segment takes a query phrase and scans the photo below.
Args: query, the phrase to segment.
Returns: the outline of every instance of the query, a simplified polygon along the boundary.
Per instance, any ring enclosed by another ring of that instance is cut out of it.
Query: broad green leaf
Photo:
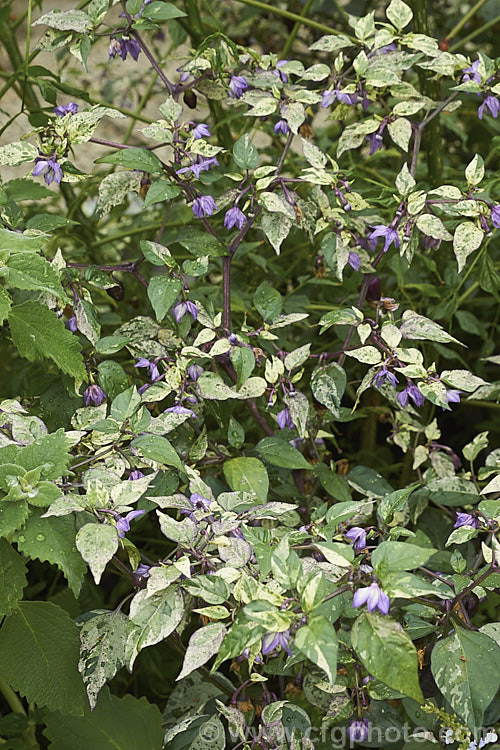
[[[243,456],[225,461],[223,467],[225,477],[229,485],[233,491],[238,491],[249,492],[253,494],[264,504],[267,500],[269,485],[269,480],[266,468],[260,460],[256,458]]]
[[[164,180],[157,180],[152,183],[147,192],[144,202],[144,208],[148,207],[151,205],[168,200],[171,200],[180,194],[180,189],[175,185]]]
[[[254,369],[255,365],[255,356],[251,348],[237,346],[232,348],[230,352],[230,358],[237,375],[237,388],[240,389],[250,376]]]
[[[73,310],[79,331],[95,346],[100,337],[101,327],[96,309],[92,303],[84,299],[79,299],[74,305]]]
[[[170,540],[188,547],[192,545],[198,533],[196,523],[189,517],[185,518],[181,521],[176,521],[167,514],[157,511],[157,513],[162,533]]]
[[[482,725],[484,712],[495,696],[500,685],[500,648],[487,634],[466,630],[460,627],[456,629],[454,634],[438,641],[434,646],[431,656],[431,667],[434,678],[438,687],[455,712],[463,719],[472,730]]]
[[[93,523],[88,523],[81,527],[76,536],[76,546],[84,560],[88,563],[96,584],[100,582],[102,575],[107,564],[118,549],[118,535],[116,529],[109,524]]]
[[[64,610],[50,602],[32,601],[20,602],[15,612],[4,620],[0,633],[0,674],[12,687],[29,701],[63,714],[82,715],[85,703],[85,693],[77,667],[79,652],[79,641],[77,628]]]
[[[66,300],[66,295],[62,287],[56,272],[48,261],[44,258],[35,254],[16,253],[10,257],[6,267],[9,269],[8,280],[10,285],[16,288],[21,289],[42,291],[56,296],[62,300]]]
[[[365,495],[382,498],[393,491],[393,489],[384,478],[373,469],[363,466],[355,466],[346,476],[348,483],[355,489]]]
[[[155,644],[165,639],[172,633],[182,620],[184,613],[184,602],[182,594],[179,590],[170,589],[148,597],[147,590],[139,591],[132,600],[130,607],[129,622],[127,628],[127,639],[125,648],[127,668],[131,671],[136,658],[142,649]]]
[[[253,300],[255,307],[262,317],[265,323],[272,323],[281,313],[282,309],[282,299],[280,293],[270,285],[268,281],[263,281],[257,288],[254,295]]]
[[[163,275],[152,276],[148,285],[147,293],[158,322],[162,321],[173,305],[176,300],[181,289],[181,282],[177,279],[170,278]]]
[[[145,17],[158,22],[187,16],[184,12],[171,3],[170,3],[157,0],[144,8],[143,14]]]
[[[29,506],[25,500],[20,500],[16,502],[0,502],[0,537],[6,537],[10,538],[13,533],[22,527],[29,514]]]
[[[19,554],[6,539],[0,539],[0,615],[9,615],[16,608],[18,601],[22,599],[23,593],[23,589],[27,582],[26,577],[27,570],[25,566],[22,558]]]
[[[86,373],[77,337],[65,328],[63,321],[57,317],[55,313],[39,302],[30,300],[12,307],[8,318],[14,344],[21,355],[31,361],[35,361],[47,358],[51,359],[62,371],[80,381],[85,379]]]
[[[18,452],[16,459],[17,463],[27,471],[40,467],[40,478],[46,480],[55,480],[59,478],[67,472],[71,457],[69,451],[71,445],[62,428],[55,432],[38,438]]]
[[[158,435],[144,434],[132,441],[132,444],[143,456],[156,462],[168,466],[173,466],[181,471],[185,470],[177,452],[167,438]]]
[[[159,158],[151,151],[144,148],[138,148],[134,147],[120,150],[112,154],[98,158],[95,163],[104,163],[115,164],[129,169],[138,170],[153,174],[160,174],[163,170],[162,164]]]
[[[433,480],[426,485],[423,490],[430,498],[434,502],[450,507],[475,504],[481,499],[474,483],[460,477],[454,476],[449,476]]]
[[[300,452],[286,441],[278,437],[268,437],[262,439],[256,446],[257,451],[266,462],[278,467],[290,469],[312,469],[309,463]]]
[[[208,625],[194,632],[189,641],[184,658],[182,669],[180,673],[176,678],[176,682],[188,675],[193,671],[204,665],[211,657],[217,653],[226,633],[226,627],[221,623],[209,623]]]
[[[6,289],[0,286],[0,326],[3,326],[4,321],[8,318],[12,305],[12,301],[10,296]]]
[[[84,622],[80,630],[80,659],[78,667],[85,685],[91,709],[95,708],[100,690],[108,680],[112,679],[125,662],[125,646],[127,622],[127,617],[119,610],[106,611],[102,610],[96,610],[89,619]]]
[[[222,243],[214,236],[206,232],[191,226],[181,227],[175,240],[190,252],[196,256],[201,257],[209,256],[218,257],[226,253],[226,249]]]
[[[337,653],[338,645],[335,630],[326,617],[321,615],[309,618],[308,622],[297,631],[294,642],[296,647],[311,661],[322,669],[326,674],[330,683],[335,684],[337,677]]]
[[[378,575],[379,569],[381,574],[393,571],[401,571],[412,570],[425,564],[437,551],[436,549],[420,547],[406,542],[389,541],[385,541],[380,543],[372,553],[371,557],[371,561]]]
[[[243,169],[253,169],[258,165],[259,159],[258,152],[251,139],[248,133],[239,138],[235,143],[233,147],[233,158],[238,166]]]
[[[418,679],[418,662],[416,650],[411,640],[398,623],[388,617],[366,612],[362,612],[354,622],[351,632],[352,645],[366,669],[375,677],[388,686],[420,703],[424,701]]]
[[[110,410],[110,417],[118,422],[123,422],[131,417],[135,414],[141,403],[141,399],[135,386],[132,386],[114,398]]]
[[[42,518],[41,511],[33,510],[31,514],[23,528],[14,535],[14,539],[20,551],[29,558],[44,561],[57,565],[67,579],[69,585],[75,596],[79,594],[83,582],[87,567],[75,546],[76,529],[74,516]]]
[[[121,698],[113,695],[106,689],[101,692],[95,710],[86,709],[83,716],[75,717],[65,717],[58,713],[48,713],[46,719],[47,728],[43,731],[51,741],[50,750],[68,750],[68,738],[71,737],[71,750],[138,750],[161,750],[164,732],[160,710],[156,705],[150,703],[143,697],[138,699],[129,694]]]

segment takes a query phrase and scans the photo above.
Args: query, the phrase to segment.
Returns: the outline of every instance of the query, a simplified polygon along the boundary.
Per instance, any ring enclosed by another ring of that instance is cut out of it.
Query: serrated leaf
[[[66,300],[66,295],[62,287],[56,272],[48,261],[44,258],[35,254],[23,254],[12,255],[6,265],[9,270],[8,279],[10,285],[18,289],[35,290],[43,291],[58,297],[63,300]]]
[[[352,644],[363,664],[372,675],[388,686],[420,703],[424,701],[418,679],[418,662],[416,649],[409,637],[398,623],[388,617],[384,617],[373,613],[362,612],[354,622],[351,633]]]
[[[37,559],[54,564],[63,572],[74,595],[78,596],[83,582],[87,567],[81,556],[75,547],[76,528],[74,516],[41,518],[42,510],[32,510],[31,514],[23,528],[14,535],[14,539],[20,551],[31,559]]]
[[[119,610],[99,611],[89,619],[85,621],[80,630],[80,659],[78,667],[85,685],[91,708],[95,708],[100,690],[108,680],[112,679],[125,662],[125,646],[127,622],[127,617]]]
[[[35,361],[47,358],[52,359],[57,366],[64,372],[81,381],[85,379],[86,371],[83,361],[78,340],[64,325],[63,321],[57,317],[56,313],[50,310],[41,303],[34,301],[27,301],[19,305],[12,307],[8,318],[14,344],[21,355],[31,361]]]
[[[161,750],[164,731],[162,727],[162,719],[160,711],[156,705],[150,703],[144,698],[138,699],[129,694],[121,698],[110,694],[109,690],[105,689],[101,693],[93,712],[88,707],[82,717],[65,717],[57,713],[48,713],[46,717],[47,728],[43,732],[49,737],[51,750],[68,750],[68,738],[71,737],[71,750],[137,750]]]
[[[185,677],[195,670],[204,665],[211,657],[217,653],[219,649],[226,632],[226,627],[221,623],[209,623],[209,624],[193,633],[189,640],[184,659],[182,669],[176,680],[178,681]]]
[[[63,714],[82,715],[85,703],[85,695],[82,682],[77,669],[79,650],[78,630],[67,613],[51,602],[25,601],[19,603],[17,610],[4,620],[0,633],[0,674],[12,687],[29,701]]]
[[[0,615],[9,615],[16,607],[18,601],[22,599],[23,594],[23,590],[27,582],[26,577],[27,570],[22,558],[19,554],[6,539],[0,539]]]
[[[81,527],[76,536],[76,546],[84,560],[88,563],[96,584],[100,582],[102,575],[107,564],[118,549],[118,535],[116,529],[112,526],[108,524],[94,523],[88,523]]]

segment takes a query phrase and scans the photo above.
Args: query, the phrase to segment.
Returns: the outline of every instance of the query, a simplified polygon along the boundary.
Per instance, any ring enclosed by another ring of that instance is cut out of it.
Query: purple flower
[[[199,365],[194,364],[196,365],[192,365],[187,368],[187,373],[191,380],[193,380],[195,383],[204,371],[204,368]]]
[[[99,386],[94,384],[88,386],[83,395],[84,402],[87,407],[92,403],[97,406],[101,405],[103,401],[107,398],[107,395],[103,389]]]
[[[283,648],[290,657],[292,654],[289,645],[291,638],[289,630],[281,632],[269,632],[264,636],[262,646],[262,654],[266,655],[277,649]]]
[[[397,396],[398,401],[403,408],[406,408],[410,396],[413,401],[417,407],[422,406],[425,400],[423,395],[417,386],[413,384],[408,384],[406,388],[401,392]]]
[[[224,220],[224,225],[228,230],[235,226],[241,230],[244,225],[248,221],[245,215],[237,206],[234,206],[226,212]]]
[[[182,174],[192,172],[198,179],[202,171],[207,171],[214,166],[219,166],[219,163],[216,157],[204,157],[198,156],[197,160],[190,165],[177,170],[177,174]]]
[[[278,425],[281,430],[285,429],[294,429],[295,425],[291,417],[290,411],[287,407],[277,413],[277,421]]]
[[[363,528],[359,527],[352,527],[345,535],[347,539],[351,540],[354,544],[354,551],[360,551],[366,547],[366,532]]]
[[[288,83],[288,76],[283,72],[280,69],[290,61],[286,59],[280,59],[276,64],[275,68],[271,72],[278,77],[284,82],[282,83]]]
[[[360,267],[361,263],[361,260],[359,254],[355,251],[351,251],[350,253],[349,251],[348,261],[349,265],[356,271],[358,271]]]
[[[388,370],[385,362],[382,368],[374,377],[371,383],[378,387],[379,387],[385,383],[385,382],[389,382],[392,387],[395,388],[399,381],[398,380],[394,373]]]
[[[210,131],[209,126],[203,123],[200,123],[194,127],[191,133],[194,139],[200,139],[204,137],[210,137],[211,135]]]
[[[480,63],[480,58],[473,62],[470,66],[462,70],[464,74],[462,81],[465,82],[469,81],[473,81],[479,84],[481,83],[481,76],[478,72],[478,68]]]
[[[493,118],[497,118],[500,110],[500,100],[496,97],[489,95],[484,98],[483,103],[479,106],[478,111],[478,115],[479,119],[482,119],[486,108],[488,109]]]
[[[150,572],[149,574],[150,566],[141,563],[134,572],[137,576],[141,577],[146,578],[150,577]]]
[[[368,720],[359,718],[351,721],[347,731],[349,738],[352,743],[362,743],[366,741],[369,735],[370,728],[370,724]]]
[[[397,50],[396,44],[395,43],[391,43],[389,44],[381,47],[373,52],[373,56],[384,55]]]
[[[205,498],[198,493],[194,493],[190,495],[189,501],[194,509],[208,510],[212,502],[212,501]]]
[[[201,196],[193,201],[192,208],[194,215],[198,218],[206,217],[207,216],[211,216],[217,208],[214,198],[211,196]]]
[[[491,221],[494,227],[499,228],[500,228],[500,204],[496,205],[493,205],[491,209]]]
[[[455,390],[451,389],[446,391],[446,399],[447,403],[460,403],[460,396],[463,392],[459,390]]]
[[[156,363],[145,358],[140,358],[137,362],[135,366],[137,368],[147,368],[151,381],[153,382],[160,377],[160,374]]]
[[[125,35],[121,37],[118,53],[121,57],[124,61],[129,53],[134,60],[137,61],[141,48],[139,44],[135,38],[131,38]]]
[[[366,298],[369,301],[373,302],[377,302],[381,299],[380,281],[378,277],[374,277],[370,283],[368,287]]]
[[[177,303],[172,310],[174,318],[178,323],[182,319],[188,311],[196,322],[198,314],[198,308],[196,304],[188,300]]]
[[[47,185],[50,185],[55,180],[58,185],[61,182],[63,175],[61,168],[55,158],[36,157],[35,162],[35,166],[32,173],[34,176],[43,175]]]
[[[139,516],[143,515],[147,511],[143,510],[135,510],[130,512],[123,518],[119,516],[116,525],[117,533],[120,538],[124,538],[126,533],[130,530],[130,521]]]
[[[78,104],[73,102],[69,102],[65,105],[59,105],[54,108],[54,113],[58,116],[63,116],[67,114],[73,114],[77,113],[78,109]]]
[[[173,413],[182,415],[186,414],[192,417],[196,417],[196,413],[191,410],[179,404],[176,405],[168,408],[164,410],[164,413]]]
[[[77,323],[75,315],[72,315],[66,322],[66,324],[68,328],[71,332],[75,332],[78,330]]]
[[[375,132],[370,134],[366,136],[370,144],[369,157],[376,153],[376,151],[383,148],[383,140],[382,136],[379,132]]]
[[[387,615],[389,610],[390,602],[389,597],[380,588],[377,583],[373,583],[368,587],[359,588],[355,593],[353,599],[353,607],[356,608],[361,606],[366,603],[368,611],[373,613],[377,608],[382,615]]]
[[[145,476],[142,471],[138,469],[135,469],[130,472],[128,479],[130,481],[135,481],[144,477]]]
[[[479,520],[469,514],[460,512],[456,512],[457,518],[453,528],[458,528],[467,525],[477,529],[480,525]]]
[[[369,237],[370,240],[377,239],[384,236],[385,240],[383,251],[386,253],[392,243],[396,248],[400,246],[400,239],[397,230],[389,226],[381,225],[372,225],[373,230],[370,234]]]
[[[337,87],[332,90],[328,89],[323,92],[321,105],[323,109],[324,108],[328,107],[336,100],[351,106],[355,105],[357,102],[357,93],[350,94],[340,91]]]
[[[120,53],[120,44],[116,39],[114,36],[110,38],[110,41],[108,49],[108,59],[112,59],[113,58],[118,54]]]
[[[248,87],[247,79],[243,76],[232,76],[229,83],[229,95],[234,98],[240,98],[244,92]]]
[[[287,123],[284,119],[279,119],[275,126],[274,127],[274,133],[277,134],[280,132],[285,135],[287,135],[289,131],[289,127]]]

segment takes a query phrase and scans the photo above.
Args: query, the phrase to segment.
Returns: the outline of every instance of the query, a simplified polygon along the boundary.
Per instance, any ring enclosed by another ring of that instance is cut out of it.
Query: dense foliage
[[[354,746],[402,749],[499,747],[494,726],[500,715],[500,627],[498,623],[500,488],[499,407],[500,229],[500,59],[494,60],[494,3],[479,2],[464,16],[459,3],[351,3],[169,2],[86,0],[66,10],[30,2],[19,16],[5,0],[0,5],[0,37],[8,64],[1,74],[3,109],[0,199],[0,290],[2,385],[0,436],[0,638],[1,748],[66,750],[208,750],[264,748],[316,750]]]

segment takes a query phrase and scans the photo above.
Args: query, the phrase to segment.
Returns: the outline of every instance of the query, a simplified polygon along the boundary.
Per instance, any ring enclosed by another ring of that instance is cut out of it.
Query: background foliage
[[[356,746],[388,748],[495,747],[500,665],[498,534],[500,512],[499,381],[499,235],[500,71],[494,42],[500,26],[494,3],[313,1],[284,3],[139,0],[84,0],[75,7],[32,2],[20,9],[0,2],[1,78],[0,292],[2,384],[0,439],[0,638],[1,746],[7,748],[100,749],[317,748]]]

